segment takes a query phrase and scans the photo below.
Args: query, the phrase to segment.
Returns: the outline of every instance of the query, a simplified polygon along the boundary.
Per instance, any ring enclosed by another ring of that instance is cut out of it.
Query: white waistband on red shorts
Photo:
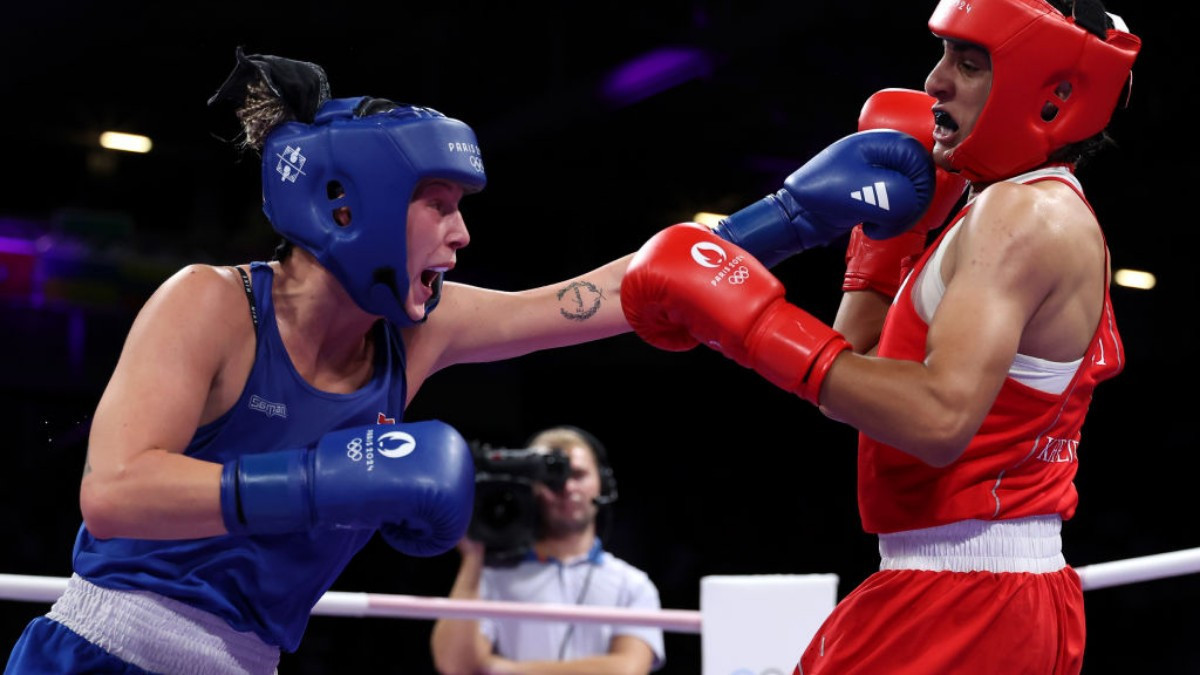
[[[126,591],[103,588],[73,574],[63,595],[54,604],[46,617],[60,623],[117,658],[152,672],[206,675],[210,673],[268,675],[275,672],[280,657],[279,648],[264,643],[255,633],[235,631],[220,617],[154,593],[143,591]]]
[[[1057,514],[998,521],[966,520],[935,527],[879,535],[880,570],[898,570],[902,569],[959,572],[977,571],[1047,573],[1060,570],[1067,565],[1061,551],[1061,519]]]

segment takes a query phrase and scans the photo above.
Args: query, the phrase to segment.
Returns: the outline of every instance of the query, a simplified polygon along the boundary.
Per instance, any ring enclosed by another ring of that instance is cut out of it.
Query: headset
[[[607,451],[599,439],[591,433],[581,428],[570,425],[557,425],[541,430],[527,440],[526,447],[530,447],[533,440],[545,432],[555,430],[564,430],[579,436],[591,449],[597,465],[600,483],[600,493],[593,501],[598,506],[607,506],[617,501],[619,495],[614,473],[609,462]]]

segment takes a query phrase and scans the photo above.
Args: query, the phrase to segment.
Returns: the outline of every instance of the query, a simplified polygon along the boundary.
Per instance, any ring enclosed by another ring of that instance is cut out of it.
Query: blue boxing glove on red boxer
[[[769,268],[800,251],[827,244],[862,223],[868,237],[883,239],[902,233],[916,222],[925,211],[934,193],[935,169],[931,156],[921,142],[899,131],[881,129],[859,132],[845,137],[829,146],[786,179],[783,189],[721,220],[713,230],[720,238],[738,245]]]
[[[851,234],[845,259],[847,265],[843,286],[843,291],[862,291],[870,289],[894,299],[902,282],[925,249],[928,232],[943,225],[960,200],[968,185],[967,178],[937,167],[935,173],[935,189],[929,205],[922,217],[907,231],[884,240],[866,235],[863,226],[855,227]],[[859,117],[859,130],[886,128],[906,132],[921,142],[932,153],[934,121],[931,111],[937,100],[923,91],[897,88],[888,88],[875,93],[864,104]]]
[[[436,555],[452,548],[466,532],[472,513],[474,490],[474,467],[472,455],[464,439],[451,427],[437,420],[397,425],[370,425],[339,430],[324,435],[313,449],[297,449],[245,455],[224,465],[221,483],[222,516],[230,534],[275,534],[322,528],[379,529],[390,545],[407,554],[421,556]]]

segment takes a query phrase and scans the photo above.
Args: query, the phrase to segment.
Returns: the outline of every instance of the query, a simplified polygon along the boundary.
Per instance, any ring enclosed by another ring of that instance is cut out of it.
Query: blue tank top
[[[73,552],[74,571],[97,585],[114,589],[152,591],[222,617],[237,631],[254,631],[262,640],[291,652],[298,646],[314,605],[373,534],[370,530],[324,529],[292,534],[253,536],[221,536],[185,540],[97,539],[82,525]],[[190,457],[223,464],[243,454],[313,446],[322,435],[337,428],[399,420],[406,400],[403,347],[398,333],[386,320],[376,323],[374,376],[366,386],[350,394],[334,394],[315,389],[296,372],[283,344],[275,318],[271,291],[273,272],[266,263],[252,263],[253,303],[258,318],[256,356],[249,378],[236,404],[218,419],[199,428],[184,453]]]

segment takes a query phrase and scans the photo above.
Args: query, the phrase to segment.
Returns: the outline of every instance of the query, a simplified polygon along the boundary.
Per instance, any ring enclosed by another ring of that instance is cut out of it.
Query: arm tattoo
[[[560,304],[559,312],[566,318],[575,321],[585,321],[595,315],[605,297],[603,290],[590,282],[582,281],[574,281],[556,293]]]

